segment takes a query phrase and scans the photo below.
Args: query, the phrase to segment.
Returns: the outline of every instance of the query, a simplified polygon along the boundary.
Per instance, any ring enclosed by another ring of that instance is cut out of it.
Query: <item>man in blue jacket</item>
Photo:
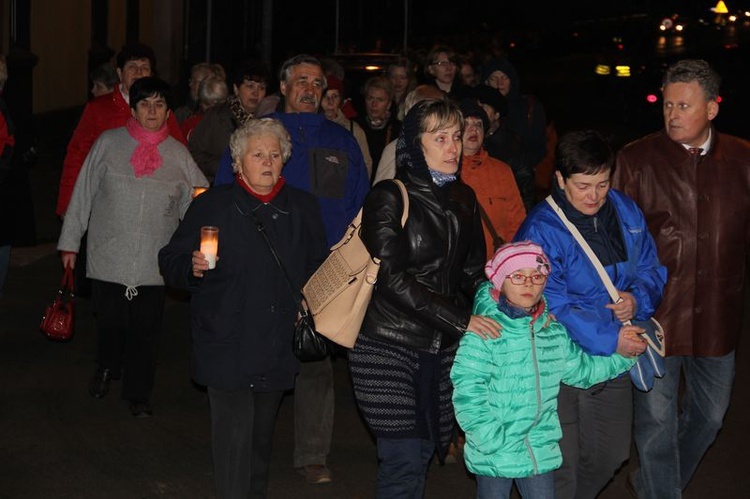
[[[290,134],[293,144],[291,157],[282,170],[282,175],[288,184],[312,193],[319,201],[329,247],[341,239],[347,226],[357,214],[369,189],[369,180],[363,155],[354,137],[348,130],[317,113],[327,83],[322,65],[318,59],[304,53],[289,59],[282,64],[279,75],[281,93],[284,99],[284,112],[274,112],[270,116],[281,121]],[[334,405],[332,363],[328,358],[322,361],[302,363],[295,387],[295,441],[294,464],[310,483],[326,483],[332,480],[326,462],[331,443]],[[219,167],[214,185],[234,181],[227,153]]]

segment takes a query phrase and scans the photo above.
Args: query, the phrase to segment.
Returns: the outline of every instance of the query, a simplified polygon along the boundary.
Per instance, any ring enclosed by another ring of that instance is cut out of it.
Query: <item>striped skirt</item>
[[[354,391],[360,412],[375,438],[423,438],[435,442],[441,459],[450,441],[454,426],[454,414],[452,402],[452,386],[449,376],[456,350],[457,344],[436,354],[432,354],[373,339],[360,335],[353,349],[348,352],[349,367]]]

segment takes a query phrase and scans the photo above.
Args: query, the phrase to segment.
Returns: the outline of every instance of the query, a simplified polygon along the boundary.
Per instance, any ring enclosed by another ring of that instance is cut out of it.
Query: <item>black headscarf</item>
[[[417,103],[410,110],[404,118],[401,128],[396,147],[396,164],[397,170],[407,170],[412,174],[428,180],[432,183],[432,177],[428,166],[425,159],[420,138],[420,127],[426,110],[433,101],[429,100],[425,100]],[[456,175],[460,171],[461,165],[462,155],[459,155],[459,167]]]

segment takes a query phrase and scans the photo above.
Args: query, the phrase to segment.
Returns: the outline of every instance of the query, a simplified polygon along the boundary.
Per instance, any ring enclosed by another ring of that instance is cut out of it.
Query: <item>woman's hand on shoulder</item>
[[[494,339],[500,337],[502,328],[500,324],[493,319],[486,316],[478,315],[471,315],[467,329],[467,333],[473,333],[485,340],[490,339]]]

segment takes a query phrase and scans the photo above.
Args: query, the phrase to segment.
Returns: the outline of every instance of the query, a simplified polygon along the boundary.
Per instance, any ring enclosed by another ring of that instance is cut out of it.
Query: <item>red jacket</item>
[[[68,145],[61,176],[56,212],[57,216],[64,216],[71,198],[77,177],[91,148],[102,132],[111,129],[123,127],[132,115],[130,106],[124,99],[120,92],[117,88],[114,92],[95,98],[86,105],[79,122]],[[171,135],[182,143],[187,144],[173,113],[171,112],[167,122],[169,127]]]

